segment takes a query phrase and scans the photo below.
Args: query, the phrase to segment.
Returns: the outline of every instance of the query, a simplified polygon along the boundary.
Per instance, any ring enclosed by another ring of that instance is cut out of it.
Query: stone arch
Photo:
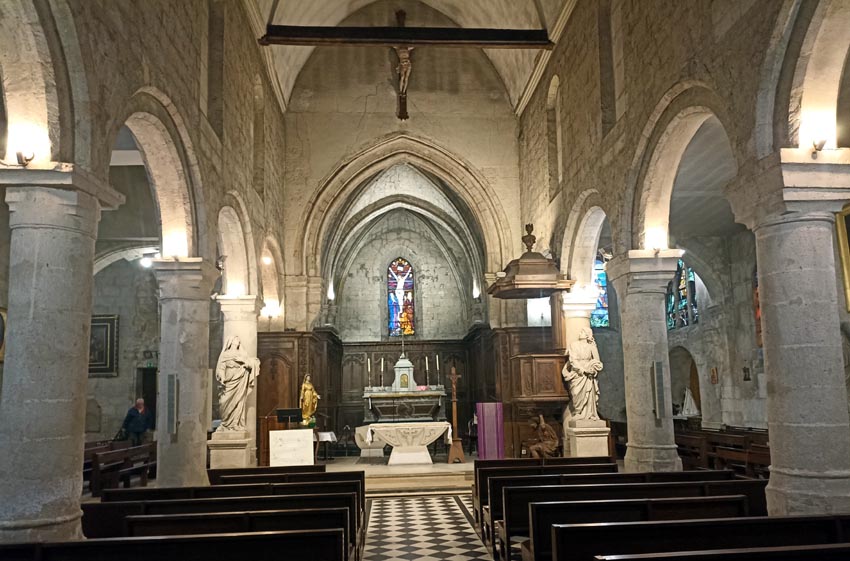
[[[573,243],[583,211],[585,207],[585,202],[592,197],[595,199],[599,197],[599,191],[595,189],[587,189],[579,194],[572,206],[563,231],[560,243],[561,252],[559,256],[560,262],[560,270],[568,273],[572,256]]]
[[[261,256],[260,277],[264,307],[260,314],[268,318],[281,317],[284,309],[284,292],[281,280],[283,276],[284,269],[282,255],[277,241],[269,235],[264,241]]]
[[[161,252],[164,257],[202,256],[206,253],[211,253],[204,242],[205,220],[204,207],[200,188],[201,182],[199,167],[183,120],[176,108],[162,92],[152,88],[142,88],[133,95],[124,109],[113,122],[110,138],[115,138],[120,127],[125,124],[132,133],[140,150],[154,194],[161,231]],[[98,169],[100,177],[108,177],[110,144],[104,146],[95,159],[100,164]]]
[[[640,170],[629,181],[634,181],[633,186],[627,193],[626,200],[631,206],[630,212],[623,216],[631,216],[631,221],[623,220],[619,227],[620,239],[629,241],[623,250],[643,248],[647,232],[654,238],[653,247],[667,248],[668,244],[670,205],[674,184],[683,155],[691,140],[703,124],[713,117],[719,121],[729,142],[728,128],[724,123],[729,122],[725,109],[719,99],[710,91],[701,86],[683,88],[678,88],[664,97],[645,128],[632,169]],[[740,166],[730,141],[729,148],[737,170]],[[628,223],[628,230],[624,230]]]
[[[261,286],[256,247],[251,218],[245,201],[241,194],[236,191],[232,190],[226,193],[225,198],[225,204],[233,208],[237,213],[242,233],[242,237],[247,263],[247,282],[245,285],[248,294],[256,295],[260,294]]]
[[[593,280],[593,268],[596,257],[600,236],[607,215],[600,206],[592,206],[584,213],[575,236],[569,270],[569,277],[576,281],[576,286],[592,286]]]
[[[677,345],[669,350],[669,354],[671,381],[671,390],[673,402],[678,403],[681,407],[685,387],[690,388],[697,406],[702,410],[702,385],[701,375],[698,363],[693,355],[685,346]]]
[[[409,163],[438,177],[453,188],[455,193],[473,213],[484,240],[486,269],[490,271],[498,271],[511,253],[509,220],[498,198],[484,177],[467,162],[431,141],[404,133],[395,133],[377,141],[369,147],[341,163],[321,182],[319,189],[308,203],[301,252],[301,267],[309,276],[317,276],[322,269],[322,245],[340,212],[344,211],[345,204],[351,194],[368,179],[398,163]]]
[[[218,216],[218,237],[221,256],[225,257],[224,262],[222,280],[222,293],[227,296],[243,296],[252,292],[249,264],[249,252],[246,243],[245,233],[238,213],[232,206],[225,206],[220,209]]]
[[[838,97],[844,66],[850,52],[850,8],[844,0],[821,0],[815,12],[812,23],[807,30],[804,52],[799,58],[794,81],[798,87],[792,96],[789,115],[794,115],[799,107],[799,126],[794,144],[802,148],[810,148],[814,142],[825,141],[825,148],[837,148]]]
[[[564,169],[563,136],[561,120],[561,101],[560,80],[557,75],[553,75],[550,81],[546,102],[546,127],[549,191],[550,201],[558,194],[563,179]]]
[[[44,9],[39,10],[34,3],[21,0],[13,0],[3,4],[4,17],[0,18],[0,77],[3,83],[2,93],[7,121],[5,147],[2,159],[12,162],[16,161],[16,151],[34,155],[34,164],[62,160],[69,147],[68,135],[72,130],[69,125],[74,120],[69,114],[67,92],[60,89],[66,84],[62,78],[65,72],[56,72],[57,65],[62,69],[63,61],[54,59],[54,54],[61,54],[61,48],[50,44],[53,38],[50,27],[44,19]]]

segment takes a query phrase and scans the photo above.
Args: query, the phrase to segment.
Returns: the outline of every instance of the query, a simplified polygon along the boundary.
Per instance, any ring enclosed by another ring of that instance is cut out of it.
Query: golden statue
[[[300,390],[300,399],[299,403],[302,413],[302,425],[307,426],[315,423],[315,415],[320,395],[316,392],[314,387],[311,382],[311,374],[306,374]]]

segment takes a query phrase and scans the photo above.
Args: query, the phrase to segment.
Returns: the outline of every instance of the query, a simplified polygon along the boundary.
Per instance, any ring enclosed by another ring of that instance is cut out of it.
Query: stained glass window
[[[591,326],[595,328],[602,328],[610,326],[608,304],[607,281],[607,275],[604,260],[598,255],[594,263],[593,276],[595,285],[598,292],[596,306],[590,317]]]
[[[406,259],[399,257],[392,262],[388,268],[387,275],[388,336],[414,335],[415,331],[414,282],[414,271],[412,266]]]
[[[688,266],[680,259],[674,279],[668,285],[666,300],[666,320],[668,330],[695,324],[699,322],[699,312],[696,295],[696,275],[692,268]]]

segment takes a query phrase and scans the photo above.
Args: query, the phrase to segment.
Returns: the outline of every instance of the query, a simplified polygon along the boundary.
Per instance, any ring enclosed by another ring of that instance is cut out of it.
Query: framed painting
[[[837,237],[841,263],[843,283],[845,296],[845,305],[848,311],[850,311],[850,204],[848,204],[840,212],[836,214],[836,221]]]
[[[5,358],[5,345],[6,341],[5,337],[7,318],[7,310],[4,308],[0,308],[0,362],[4,362]]]
[[[95,377],[118,376],[118,315],[113,315],[92,315],[89,354],[89,375]]]

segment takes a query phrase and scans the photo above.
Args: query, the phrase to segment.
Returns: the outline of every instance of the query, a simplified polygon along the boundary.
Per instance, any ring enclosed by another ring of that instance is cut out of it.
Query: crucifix
[[[397,117],[403,121],[409,118],[407,110],[407,92],[410,74],[412,70],[412,66],[411,53],[414,47],[408,46],[397,45],[392,47],[395,51],[398,58],[398,65],[395,70],[398,75],[397,98]],[[395,13],[398,25],[403,28],[405,26],[406,12],[401,9]]]
[[[457,409],[457,381],[460,377],[457,373],[455,367],[452,365],[450,377],[452,385],[452,431],[453,429],[452,442],[448,457],[448,463],[465,463],[465,458],[462,445],[462,439],[458,436]]]

